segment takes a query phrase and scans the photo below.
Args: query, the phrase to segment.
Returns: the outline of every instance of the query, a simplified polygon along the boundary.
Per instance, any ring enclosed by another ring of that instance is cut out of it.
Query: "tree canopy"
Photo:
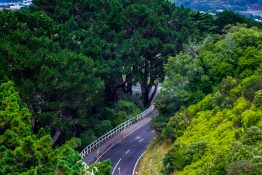
[[[47,173],[56,174],[80,174],[83,170],[83,163],[79,154],[74,149],[79,145],[80,141],[79,139],[73,139],[61,147],[53,148],[51,147],[52,143],[51,137],[41,128],[37,134],[32,134],[31,115],[27,108],[23,107],[20,99],[16,91],[12,82],[9,82],[0,84],[0,116],[1,114],[0,122],[1,126],[0,133],[0,154],[1,156],[0,160],[1,166],[0,170],[1,174],[43,174]]]
[[[79,173],[81,166],[78,161],[79,157],[73,149],[80,150],[105,133],[122,122],[138,114],[147,107],[151,105],[159,83],[163,83],[163,91],[157,103],[161,112],[169,115],[196,103],[208,103],[205,109],[211,109],[212,105],[207,102],[207,95],[213,93],[216,98],[216,103],[223,107],[234,106],[234,99],[227,96],[227,90],[242,82],[245,88],[240,94],[249,102],[259,107],[261,79],[254,75],[261,69],[261,24],[247,19],[240,15],[227,11],[216,16],[205,13],[196,12],[184,7],[179,7],[167,0],[51,0],[34,0],[32,6],[28,10],[14,11],[4,10],[0,12],[0,81],[3,92],[3,101],[5,96],[14,97],[15,104],[10,108],[3,103],[2,109],[5,113],[1,119],[1,159],[5,166],[1,167],[4,173],[47,172]],[[172,131],[173,123],[169,122],[168,127],[164,130],[162,135],[174,139],[180,136],[192,120],[181,114],[174,122],[179,129],[173,135]],[[138,96],[133,95],[132,86],[141,84],[142,95]],[[110,173],[110,162],[95,165],[101,168]],[[225,80],[229,81],[218,94],[218,90]],[[20,162],[12,166],[9,161],[9,155],[11,162]],[[78,139],[70,140],[72,138],[81,138],[81,146]],[[240,23],[236,28],[231,26]],[[12,110],[20,111],[13,114]],[[253,29],[245,28],[255,26]],[[17,139],[13,136],[19,135]]]
[[[261,66],[262,61],[261,42],[262,36],[261,30],[253,29],[248,29],[240,26],[236,26],[229,29],[226,35],[214,42],[210,42],[205,44],[199,48],[199,55],[196,57],[181,53],[175,57],[171,57],[165,67],[167,74],[162,93],[157,104],[163,113],[175,113],[164,126],[157,129],[161,132],[162,139],[170,140],[174,143],[169,151],[163,160],[163,174],[170,174],[176,172],[176,174],[261,174],[261,135],[262,127],[261,98],[262,82]],[[154,126],[159,126],[157,123],[160,119],[156,119]]]

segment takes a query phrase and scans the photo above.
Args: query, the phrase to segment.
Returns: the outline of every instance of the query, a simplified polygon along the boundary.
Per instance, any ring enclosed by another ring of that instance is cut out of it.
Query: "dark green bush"
[[[163,173],[167,174],[171,174],[172,172],[179,171],[183,170],[184,167],[191,164],[191,163],[196,161],[200,159],[203,155],[205,152],[207,147],[207,143],[205,142],[194,142],[196,143],[189,144],[179,143],[175,143],[172,147],[170,151],[166,154],[164,159],[163,160],[164,168]]]
[[[257,91],[262,90],[262,76],[254,76],[256,77],[251,77],[249,80],[244,83],[244,88],[243,95],[247,100],[252,101],[254,100],[255,96]]]

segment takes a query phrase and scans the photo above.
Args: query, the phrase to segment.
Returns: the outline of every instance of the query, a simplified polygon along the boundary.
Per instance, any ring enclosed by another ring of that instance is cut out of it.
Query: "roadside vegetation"
[[[245,18],[232,12],[224,12],[217,16],[213,16],[177,6],[166,0],[133,0],[129,1],[115,0],[81,0],[77,1],[73,0],[34,0],[32,5],[29,9],[15,12],[5,10],[0,12],[0,84],[1,88],[0,149],[0,174],[84,174],[84,166],[78,152],[102,135],[122,122],[138,114],[151,104],[156,91],[150,95],[150,90],[163,82],[164,90],[156,104],[161,112],[161,117],[156,118],[152,125],[161,135],[161,139],[167,139],[173,142],[185,134],[200,111],[215,110],[214,115],[227,109],[232,110],[241,102],[245,107],[239,114],[249,109],[255,116],[259,116],[259,96],[261,65],[261,24]],[[90,166],[98,174],[111,174],[110,161]],[[165,167],[172,164],[172,153],[168,152],[164,160],[164,167],[158,166],[165,173],[172,173],[181,169]],[[237,132],[240,140],[252,125],[260,128],[259,120],[255,118],[244,126],[236,124],[243,130]],[[132,92],[132,85],[141,84],[141,96],[135,96]],[[196,105],[194,114],[187,111]],[[180,164],[182,168],[195,161],[185,161],[189,164]],[[251,128],[252,132],[261,132],[256,129]],[[190,147],[191,141],[185,148]],[[238,23],[243,24],[235,27]],[[248,29],[253,26],[257,28]],[[160,150],[161,154],[166,152]]]
[[[162,126],[161,137],[164,140],[172,140],[173,144],[163,160],[163,169],[160,171],[165,174],[261,174],[262,140],[261,134],[262,130],[262,112],[261,103],[262,81],[262,54],[261,50],[262,32],[256,29],[248,29],[241,26],[235,26],[228,29],[227,34],[223,35],[218,41],[209,42],[200,47],[198,56],[194,57],[185,53],[181,53],[175,57],[170,57],[169,61],[166,65],[167,77],[164,83],[162,94],[158,100],[159,108],[163,113],[175,113],[169,120],[164,128]],[[163,106],[168,102],[168,106]],[[157,120],[155,124],[157,127]]]
[[[146,175],[159,174],[160,172],[163,168],[163,159],[165,155],[168,151],[172,145],[172,142],[169,140],[164,141],[159,138],[155,138],[148,147],[144,155],[139,163],[137,168],[136,171],[140,173],[142,175]]]
[[[0,162],[1,166],[0,171],[1,174],[44,174],[52,172],[52,174],[66,174],[71,175],[88,174],[95,170],[95,166],[99,168],[99,173],[106,174],[111,174],[111,169],[110,162],[106,161],[103,163],[98,165],[93,165],[84,169],[84,165],[79,153],[74,150],[80,145],[80,139],[75,138],[67,141],[65,144],[59,147],[52,147],[52,138],[44,129],[40,129],[36,134],[32,133],[32,116],[28,109],[24,107],[13,83],[9,81],[0,85],[0,96],[1,100],[0,105],[0,121],[1,125],[0,134],[0,153],[1,157]]]

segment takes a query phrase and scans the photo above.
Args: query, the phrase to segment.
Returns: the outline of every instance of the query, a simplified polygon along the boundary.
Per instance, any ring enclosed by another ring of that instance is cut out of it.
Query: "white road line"
[[[131,149],[127,150],[125,154],[129,154],[128,153],[130,150]]]
[[[116,168],[120,162],[122,158],[121,157],[115,166],[112,173],[113,175]]]
[[[121,140],[127,137],[137,130],[141,128],[141,127],[145,125],[152,120],[152,118],[158,115],[159,114],[158,111],[155,115],[143,124],[136,128],[135,130],[128,134],[124,137],[121,139]],[[117,142],[110,147],[97,158],[95,162],[98,162],[100,158],[114,146],[120,142]]]
[[[139,143],[143,141],[145,139],[141,139],[139,142]]]
[[[138,163],[141,158],[145,153],[147,151],[144,151],[143,154],[141,154],[139,158],[137,160],[134,167],[132,175],[135,175],[135,171]]]
[[[145,125],[149,122],[151,121],[151,117],[150,119],[141,125],[136,128],[135,130],[128,134],[124,137],[121,139],[121,140],[127,137],[137,130],[141,128],[141,127]],[[100,158],[113,147],[120,142],[117,142],[110,147],[97,158],[96,162],[99,161]]]
[[[142,136],[138,136],[134,139],[140,139],[141,137]]]
[[[120,171],[120,167],[118,168],[119,172],[119,175],[121,175]]]

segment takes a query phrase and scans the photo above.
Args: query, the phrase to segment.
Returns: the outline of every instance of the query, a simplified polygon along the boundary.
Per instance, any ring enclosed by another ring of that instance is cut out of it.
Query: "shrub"
[[[262,90],[262,76],[252,76],[252,77],[245,79],[243,83],[244,87],[243,95],[247,100],[252,101],[253,101],[257,91]]]
[[[166,126],[166,125],[169,120],[171,116],[166,114],[162,114],[162,113],[160,114],[156,117],[153,118],[151,124],[151,125],[156,131],[161,133]]]
[[[141,113],[141,110],[139,108],[135,103],[123,100],[119,100],[115,105],[110,108],[107,108],[105,114],[103,114],[107,116],[107,119],[112,121],[112,126],[115,127],[128,119],[129,119],[135,116],[140,113]]]
[[[97,136],[100,136],[104,134],[110,130],[112,129],[111,121],[109,120],[105,120],[101,121],[101,123],[95,127],[95,132]]]
[[[248,128],[241,139],[242,142],[247,145],[254,145],[261,144],[262,142],[262,129],[261,129],[257,127],[253,126],[249,128]]]
[[[255,93],[254,105],[258,108],[262,107],[262,90],[260,90]]]
[[[255,170],[256,168],[254,164],[253,165],[252,161],[248,160],[237,160],[239,161],[235,161],[230,164],[226,174],[229,175],[257,175]]]
[[[199,160],[203,156],[205,152],[207,147],[207,143],[205,142],[195,142],[191,144],[179,143],[175,143],[172,147],[170,151],[168,152],[163,160],[164,166],[165,167],[163,171],[166,174],[171,174],[172,172],[179,171],[183,170],[184,167],[191,164],[191,163]]]

